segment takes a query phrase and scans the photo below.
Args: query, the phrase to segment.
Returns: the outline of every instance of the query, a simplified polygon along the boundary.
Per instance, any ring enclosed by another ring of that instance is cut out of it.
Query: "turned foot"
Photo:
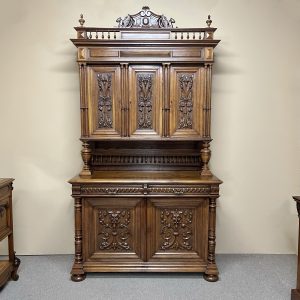
[[[77,282],[83,281],[86,277],[86,274],[72,274],[71,279],[72,281]]]
[[[210,282],[214,282],[218,281],[219,278],[218,275],[208,274],[204,274],[203,276],[206,281]]]
[[[15,257],[13,266],[13,270],[11,274],[11,279],[15,281],[17,281],[19,278],[19,274],[18,276],[17,271],[21,261],[20,260],[18,257]]]

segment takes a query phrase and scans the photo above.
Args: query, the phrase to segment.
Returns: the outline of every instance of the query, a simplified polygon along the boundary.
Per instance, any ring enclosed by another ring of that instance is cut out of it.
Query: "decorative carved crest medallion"
[[[132,249],[130,244],[131,234],[130,229],[131,215],[130,210],[126,209],[99,209],[99,249],[102,250],[123,251]]]
[[[98,128],[112,128],[113,123],[112,118],[112,98],[111,93],[112,75],[108,73],[99,73],[98,75],[97,73],[97,78],[99,90],[98,107]]]
[[[193,75],[187,74],[183,74],[179,76],[180,88],[180,95],[178,111],[179,112],[178,129],[192,129],[192,125],[193,119],[192,121],[193,103],[193,96],[192,92],[193,88]]]
[[[161,236],[160,249],[163,250],[192,250],[192,235],[193,209],[179,209],[161,209],[161,222],[160,238]]]
[[[148,6],[144,6],[141,11],[135,14],[131,15],[129,13],[123,20],[120,16],[116,21],[118,24],[119,29],[120,28],[173,28],[173,23],[175,23],[175,19],[171,18],[169,20],[163,15],[159,15],[152,12]]]
[[[137,78],[138,92],[138,102],[137,100],[138,109],[137,113],[138,127],[140,129],[152,129],[152,95],[153,75],[151,74],[138,74]]]

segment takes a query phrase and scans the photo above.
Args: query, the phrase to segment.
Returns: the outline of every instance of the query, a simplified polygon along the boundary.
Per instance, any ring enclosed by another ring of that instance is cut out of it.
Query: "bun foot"
[[[17,281],[19,279],[19,275],[15,273],[11,275],[12,280]]]
[[[83,281],[86,277],[86,274],[72,274],[71,279],[72,281],[77,282]]]
[[[203,276],[206,281],[210,282],[214,282],[218,281],[219,278],[218,275],[208,274],[204,274]]]
[[[19,258],[15,256],[13,267],[13,270],[11,274],[11,279],[15,281],[17,281],[19,279],[19,275],[17,273],[18,268],[21,262]]]

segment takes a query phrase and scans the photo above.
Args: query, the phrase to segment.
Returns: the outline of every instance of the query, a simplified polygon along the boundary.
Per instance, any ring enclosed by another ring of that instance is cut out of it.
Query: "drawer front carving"
[[[141,186],[132,186],[112,185],[107,186],[105,185],[93,185],[95,186],[88,185],[84,185],[82,186],[81,187],[81,194],[84,195],[109,195],[136,194],[140,195],[144,194],[144,188]]]
[[[179,196],[186,195],[190,195],[201,194],[205,195],[210,194],[211,190],[211,189],[210,185],[187,185],[183,186],[177,185],[150,185],[148,188],[148,193],[151,194],[156,194],[177,195],[181,195]]]

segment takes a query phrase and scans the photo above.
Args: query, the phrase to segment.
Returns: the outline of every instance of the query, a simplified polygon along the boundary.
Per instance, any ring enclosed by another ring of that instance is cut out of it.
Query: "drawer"
[[[145,191],[143,185],[104,185],[98,184],[100,185],[82,185],[80,189],[80,190],[81,195],[90,196],[97,195],[101,196],[106,195],[110,196],[117,195],[143,195]]]
[[[198,195],[209,195],[211,191],[211,186],[209,185],[149,185],[148,188],[148,194],[151,195],[160,195],[162,196],[167,195],[180,196],[189,195],[193,196]]]

